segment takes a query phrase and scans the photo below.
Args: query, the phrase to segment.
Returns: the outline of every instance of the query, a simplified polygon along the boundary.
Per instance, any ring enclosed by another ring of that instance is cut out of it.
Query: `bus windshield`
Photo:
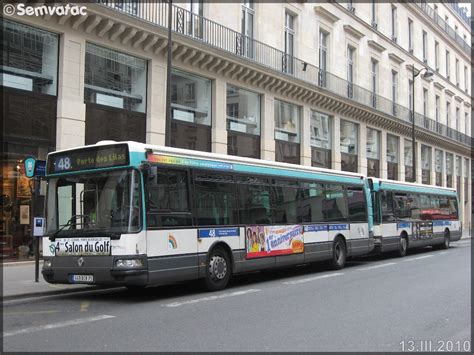
[[[71,235],[81,235],[100,232],[109,233],[131,233],[139,231],[141,226],[140,180],[138,172],[134,170],[114,170],[116,171],[97,172],[86,174],[79,174],[50,178],[48,183],[47,206],[47,231],[48,235],[66,236]]]

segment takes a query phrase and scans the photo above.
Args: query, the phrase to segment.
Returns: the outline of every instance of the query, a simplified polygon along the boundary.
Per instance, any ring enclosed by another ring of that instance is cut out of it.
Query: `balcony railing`
[[[466,11],[467,11],[465,7],[460,7],[458,3],[457,2],[445,1],[444,2],[446,3],[457,13],[468,26],[471,26],[471,18],[468,16]]]
[[[454,40],[456,44],[460,46],[470,57],[471,53],[471,48],[469,44],[460,36],[456,32],[446,21],[439,16],[437,12],[435,12],[433,8],[427,5],[427,3],[423,1],[419,2],[413,2],[417,6],[438,25],[446,34]],[[470,23],[469,24],[470,27]]]
[[[194,13],[173,5],[172,16],[172,31],[182,36],[191,38],[202,43],[263,66],[267,68],[300,80],[317,88],[326,90],[337,95],[387,114],[405,122],[411,122],[411,115],[410,110],[382,96],[376,95],[371,91],[356,85],[326,71],[322,71],[317,67],[279,50]],[[167,21],[168,3],[156,0],[145,3],[139,3],[139,7],[135,7],[136,0],[126,0],[121,2],[121,6],[117,7],[117,3],[105,0],[98,0],[102,4],[161,27],[167,27]],[[456,141],[470,146],[470,137],[424,116],[416,113],[415,118],[415,124],[419,127],[432,131]]]

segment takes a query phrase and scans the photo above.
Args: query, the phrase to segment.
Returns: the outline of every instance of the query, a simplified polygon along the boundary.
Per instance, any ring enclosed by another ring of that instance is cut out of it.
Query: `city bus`
[[[49,153],[47,160],[46,234],[43,240],[43,278],[50,283],[80,283],[102,285],[122,285],[134,288],[201,278],[209,290],[223,290],[232,274],[327,260],[335,270],[343,268],[347,258],[370,253],[374,249],[372,202],[368,181],[363,175],[304,166],[129,142],[104,141],[93,145]]]
[[[374,243],[375,251],[385,252],[389,251],[396,252],[401,256],[405,256],[409,248],[432,246],[436,248],[449,248],[450,242],[460,240],[462,233],[462,226],[459,218],[457,194],[455,189],[380,179],[368,178],[371,191],[374,211]]]

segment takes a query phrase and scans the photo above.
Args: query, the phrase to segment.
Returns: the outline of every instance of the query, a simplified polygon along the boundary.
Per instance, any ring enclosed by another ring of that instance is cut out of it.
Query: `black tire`
[[[450,234],[449,230],[445,230],[444,236],[444,240],[443,244],[439,247],[442,249],[449,249],[450,245]]]
[[[398,254],[396,254],[400,257],[404,257],[407,253],[408,247],[408,240],[407,236],[403,235],[401,236],[400,236],[398,248]]]
[[[342,269],[345,265],[347,257],[347,250],[346,245],[342,237],[338,237],[334,240],[333,247],[333,252],[331,261],[330,265],[332,269],[337,270]]]
[[[230,279],[232,271],[232,267],[228,253],[221,247],[217,247],[212,250],[209,256],[207,263],[206,270],[205,284],[206,288],[210,291],[216,291],[224,289],[227,285]]]

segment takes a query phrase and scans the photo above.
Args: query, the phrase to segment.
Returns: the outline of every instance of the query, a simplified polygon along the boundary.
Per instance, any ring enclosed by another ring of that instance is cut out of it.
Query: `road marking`
[[[419,260],[432,257],[435,255],[424,255],[426,256],[422,256],[414,258],[403,260],[406,261],[410,261]]]
[[[357,270],[362,271],[375,269],[384,267],[394,265],[396,265],[396,263],[384,263],[386,264],[381,264],[373,266],[362,268],[357,269]]]
[[[166,304],[163,304],[162,306],[171,308],[174,307],[178,307],[184,305],[192,304],[226,298],[239,296],[262,291],[259,289],[248,289],[250,290],[239,291],[213,296],[206,297],[195,299],[179,302],[174,302]]]
[[[318,276],[307,278],[291,281],[282,282],[284,283],[282,284],[292,285],[309,282],[317,280],[322,279],[328,278],[336,276],[344,275],[344,273],[331,273],[333,274],[321,275],[323,276]]]
[[[9,312],[3,314],[5,315],[16,315],[33,314],[48,314],[57,313],[60,311],[56,310],[47,310],[43,311],[33,311],[15,312]]]
[[[80,306],[80,310],[81,312],[85,312],[89,310],[88,309],[90,302],[88,301],[83,301]]]
[[[444,252],[438,253],[441,255],[447,254],[449,252],[446,251]]]
[[[113,318],[116,316],[106,315],[102,315],[98,316],[78,319],[62,322],[45,325],[27,328],[17,330],[9,332],[5,332],[3,336],[5,337],[36,332],[44,330],[59,328],[69,326],[75,325],[92,322],[107,319]]]

